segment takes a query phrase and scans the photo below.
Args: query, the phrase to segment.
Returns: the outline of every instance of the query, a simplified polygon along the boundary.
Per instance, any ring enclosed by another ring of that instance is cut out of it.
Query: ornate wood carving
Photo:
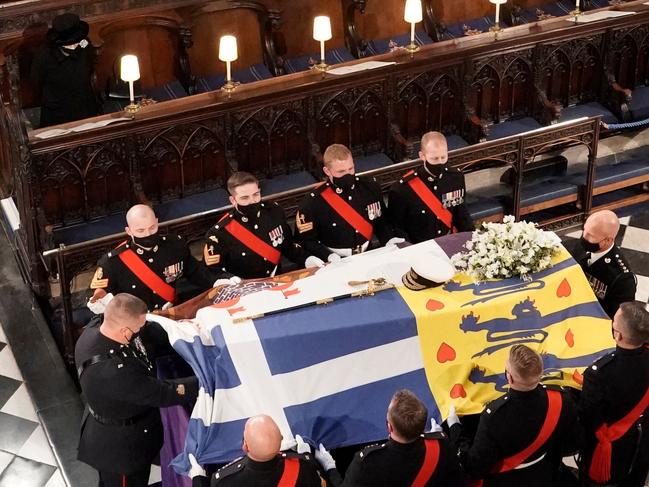
[[[365,56],[367,48],[367,41],[361,37],[356,28],[355,17],[356,11],[359,11],[361,14],[365,12],[366,0],[341,0],[342,4],[343,21],[345,38],[345,43],[350,52],[357,58]]]

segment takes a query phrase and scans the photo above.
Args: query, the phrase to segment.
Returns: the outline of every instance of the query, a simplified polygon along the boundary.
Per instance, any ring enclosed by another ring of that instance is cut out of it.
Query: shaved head
[[[421,147],[423,148],[429,144],[433,144],[445,147],[447,147],[447,143],[446,138],[441,132],[431,131],[426,133],[422,136],[421,143]]]
[[[589,216],[584,224],[583,234],[583,238],[589,242],[600,244],[600,252],[613,245],[620,227],[619,219],[615,213],[609,210],[602,210],[594,213]]]
[[[244,431],[244,441],[243,448],[251,459],[257,461],[269,461],[279,453],[281,446],[282,436],[275,422],[270,416],[264,415],[258,415],[250,418],[246,423]]]
[[[419,158],[429,165],[438,165],[445,164],[448,160],[448,148],[446,138],[442,133],[431,131],[423,135],[421,141],[421,145],[419,153]]]
[[[139,204],[131,207],[126,214],[127,227],[124,229],[129,236],[138,238],[145,237],[156,234],[158,230],[158,220],[152,208],[146,205]]]
[[[133,337],[145,325],[147,309],[146,305],[141,299],[126,293],[121,293],[114,296],[106,307],[104,314],[104,319],[100,327],[100,331],[107,336],[120,341],[124,338],[127,344]]]

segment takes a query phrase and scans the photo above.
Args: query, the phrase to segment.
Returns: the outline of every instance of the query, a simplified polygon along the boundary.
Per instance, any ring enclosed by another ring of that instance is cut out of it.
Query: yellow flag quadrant
[[[415,315],[427,379],[431,390],[443,417],[447,416],[449,407],[453,402],[460,414],[480,413],[486,403],[497,398],[506,391],[505,363],[512,345],[522,343],[541,353],[544,360],[544,382],[581,388],[582,370],[613,346],[610,320],[601,308],[578,264],[570,256],[563,247],[553,259],[553,268],[531,276],[529,282],[520,279],[494,280],[476,283],[466,274],[459,274],[451,281],[442,286],[422,291],[412,291],[404,287],[397,289]]]

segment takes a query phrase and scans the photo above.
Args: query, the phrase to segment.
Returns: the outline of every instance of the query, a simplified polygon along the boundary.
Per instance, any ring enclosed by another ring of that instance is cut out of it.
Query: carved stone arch
[[[210,128],[202,124],[193,126],[181,150],[181,154],[183,181],[182,194],[187,195],[220,187],[224,185],[230,173],[230,169],[227,162],[225,145],[218,135]]]
[[[169,128],[154,136],[145,146],[139,155],[139,164],[142,189],[147,198],[155,202],[162,202],[182,196],[182,171],[181,148],[171,137],[173,128]]]

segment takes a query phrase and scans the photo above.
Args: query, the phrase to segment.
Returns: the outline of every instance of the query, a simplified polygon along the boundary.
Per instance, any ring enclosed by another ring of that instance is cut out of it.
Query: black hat
[[[79,42],[88,36],[89,26],[86,22],[81,20],[75,13],[65,13],[55,17],[52,23],[52,28],[49,29],[46,35],[48,41],[57,45],[62,46],[74,44]]]
[[[454,267],[448,260],[433,256],[430,256],[424,261],[414,264],[409,271],[402,276],[402,283],[409,289],[416,291],[438,286],[453,278],[456,272]]]

